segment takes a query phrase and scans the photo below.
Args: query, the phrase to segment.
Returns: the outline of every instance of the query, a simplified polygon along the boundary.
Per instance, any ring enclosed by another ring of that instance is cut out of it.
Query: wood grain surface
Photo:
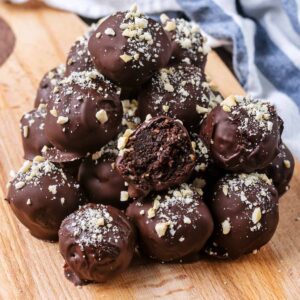
[[[7,61],[0,68],[0,278],[0,299],[152,299],[156,298],[175,299],[300,299],[300,293],[300,167],[298,162],[290,190],[280,201],[280,224],[272,241],[257,254],[246,256],[236,261],[222,261],[204,260],[191,264],[160,264],[156,263],[146,264],[135,262],[127,272],[105,284],[95,284],[77,288],[64,278],[62,267],[64,261],[58,252],[58,245],[40,241],[30,236],[26,229],[16,220],[7,203],[3,199],[6,192],[6,184],[9,170],[18,169],[22,162],[22,152],[19,128],[19,119],[24,112],[31,109],[37,86],[43,74],[51,68],[64,61],[69,47],[78,35],[83,33],[85,25],[74,15],[41,7],[35,8],[14,7],[7,4],[0,4],[0,15],[11,27],[16,37],[16,43],[14,51]],[[209,57],[207,72],[224,95],[244,93],[240,86],[216,54],[212,53]],[[0,43],[6,43],[2,39]]]

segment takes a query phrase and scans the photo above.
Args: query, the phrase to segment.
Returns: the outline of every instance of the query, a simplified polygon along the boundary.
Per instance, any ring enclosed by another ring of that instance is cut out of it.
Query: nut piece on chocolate
[[[84,159],[79,168],[79,181],[87,194],[90,202],[110,205],[120,209],[123,209],[127,207],[129,203],[127,188],[121,175],[117,172],[115,162],[119,152],[117,148],[117,140],[110,142],[99,150],[87,158]]]
[[[269,178],[264,174],[252,173],[250,174],[239,174],[228,175],[217,182],[213,197],[209,203],[210,210],[213,216],[215,227],[214,232],[210,239],[206,248],[206,254],[220,258],[237,258],[242,255],[256,251],[268,242],[272,237],[276,229],[278,222],[278,197],[276,189]]]
[[[76,285],[82,285],[91,282],[104,282],[124,271],[129,265],[133,257],[135,246],[135,234],[132,226],[124,214],[116,208],[99,204],[87,204],[67,217],[63,222],[59,231],[59,245],[60,251],[65,260],[65,264],[64,268],[66,277]]]
[[[137,86],[148,80],[154,72],[167,65],[171,55],[171,49],[169,39],[162,27],[159,23],[144,15],[138,11],[136,6],[133,6],[131,10],[126,12],[118,12],[112,15],[103,21],[92,35],[89,41],[88,47],[96,68],[103,74],[120,85],[127,87]]]
[[[65,65],[59,65],[59,66],[51,70],[45,74],[40,83],[38,88],[37,93],[34,104],[34,108],[38,108],[40,104],[47,104],[49,99],[50,94],[52,89],[57,83],[59,81],[64,78],[65,69]]]
[[[273,183],[277,189],[279,196],[282,196],[289,188],[289,183],[292,177],[294,170],[295,162],[292,154],[286,145],[282,143],[279,147],[280,152],[276,157],[262,172],[267,174],[268,177],[272,179]]]
[[[202,190],[194,188],[187,184],[183,184],[177,188],[158,195],[150,195],[143,201],[138,201],[130,204],[126,212],[128,216],[132,218],[138,230],[141,251],[150,257],[162,261],[170,261],[180,259],[188,255],[196,253],[201,250],[213,231],[213,221],[210,213],[207,207],[202,200]]]
[[[66,173],[59,167],[48,161],[44,161],[41,156],[37,156],[32,162],[26,160],[19,171],[10,182],[9,185],[7,200],[16,216],[23,225],[27,227],[32,235],[40,239],[53,241],[57,240],[59,227],[64,218],[77,209],[81,205],[85,203],[85,198],[81,190],[77,181],[71,176]]]
[[[185,182],[190,175],[195,164],[195,154],[188,133],[179,120],[175,120],[168,117],[160,116],[146,121],[137,127],[134,132],[127,130],[123,136],[118,141],[118,146],[121,151],[117,160],[117,168],[122,177],[129,185],[129,193],[130,197],[135,198],[146,195],[151,191],[161,191]]]
[[[20,124],[24,154],[24,159],[28,160],[32,160],[36,156],[42,154],[42,150],[45,146],[47,147],[51,147],[50,143],[46,137],[44,132],[45,122],[46,113],[47,113],[45,104],[41,104],[38,108],[24,114],[21,119]]]
[[[186,128],[195,132],[199,132],[200,122],[208,111],[209,101],[209,95],[208,84],[205,80],[205,76],[200,68],[190,65],[181,64],[162,69],[153,76],[140,92],[138,96],[139,105],[138,114],[143,121],[149,113],[152,117],[160,115],[164,115],[181,120]]]
[[[253,99],[247,96],[230,96],[223,101],[211,111],[201,125],[200,135],[205,143],[210,149],[213,157],[220,167],[230,171],[239,172],[245,172],[249,173],[253,171],[263,169],[274,159],[279,152],[279,145],[281,141],[282,121],[278,116],[275,108],[270,104],[257,99]]]
[[[173,63],[180,63],[191,64],[201,68],[203,71],[205,66],[207,58],[207,54],[209,53],[210,49],[206,42],[206,38],[202,36],[199,26],[196,24],[179,18],[175,18],[170,19],[164,13],[161,17],[162,24],[164,29],[171,41],[172,54],[170,62]]]
[[[116,136],[119,132],[123,113],[121,103],[119,99],[120,89],[101,75],[98,71],[94,70],[95,71],[73,72],[70,76],[65,78],[54,87],[51,94],[51,99],[48,104],[47,108],[48,112],[46,117],[45,126],[45,132],[48,139],[56,148],[62,152],[69,153],[74,158],[83,156],[88,152],[96,151]]]

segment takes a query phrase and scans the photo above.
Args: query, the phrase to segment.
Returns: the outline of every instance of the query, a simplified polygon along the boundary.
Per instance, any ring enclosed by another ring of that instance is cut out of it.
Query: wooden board
[[[58,251],[58,245],[35,240],[16,219],[3,199],[6,192],[6,184],[9,170],[19,168],[22,162],[22,150],[18,123],[22,113],[31,109],[38,82],[44,73],[51,68],[64,61],[67,51],[74,39],[84,31],[85,25],[74,15],[44,8],[28,9],[12,7],[6,4],[0,4],[0,14],[11,26],[16,36],[16,47],[10,58],[0,69],[0,244],[0,299],[7,299],[151,299],[155,298],[178,299],[299,299],[300,291],[300,222],[295,220],[300,217],[300,167],[298,163],[290,192],[285,195],[280,204],[280,223],[273,240],[256,255],[246,256],[236,261],[226,262],[204,260],[191,264],[169,264],[161,265],[157,263],[146,265],[135,263],[128,271],[106,284],[90,285],[80,288],[75,287],[65,279],[62,270],[63,260]],[[244,93],[240,86],[216,54],[212,53],[209,57],[207,72],[224,95]]]

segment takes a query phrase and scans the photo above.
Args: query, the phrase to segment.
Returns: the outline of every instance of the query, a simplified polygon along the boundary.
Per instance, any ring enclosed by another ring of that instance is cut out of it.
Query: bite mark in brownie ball
[[[133,256],[135,247],[135,234],[132,226],[124,214],[116,208],[99,204],[87,204],[67,217],[63,222],[59,231],[59,245],[60,251],[65,260],[65,264],[64,268],[66,277],[76,285],[82,285],[91,282],[104,282],[124,271],[129,265]]]
[[[152,117],[160,115],[164,115],[181,120],[188,130],[199,131],[200,122],[208,111],[209,101],[209,94],[208,85],[205,80],[205,76],[199,68],[192,66],[182,64],[162,69],[153,76],[140,92],[138,96],[139,105],[138,114],[143,121],[149,113]]]
[[[154,72],[165,66],[168,62],[171,55],[170,41],[160,24],[139,12],[134,5],[131,10],[126,12],[118,12],[105,19],[91,37],[89,41],[88,47],[95,65],[100,72],[112,80],[125,87],[132,87],[140,85],[149,79]]]
[[[227,98],[211,111],[201,125],[200,135],[205,143],[211,151],[213,157],[220,167],[230,171],[239,172],[246,172],[248,173],[265,168],[276,156],[279,152],[279,145],[281,141],[282,125],[282,121],[278,116],[274,107],[270,104],[257,99],[241,96],[231,96]]]
[[[278,195],[276,189],[269,178],[264,174],[253,173],[249,174],[239,174],[227,175],[216,183],[213,197],[209,203],[210,210],[213,216],[215,227],[214,232],[210,239],[206,248],[206,254],[220,258],[237,258],[244,254],[255,252],[269,241],[272,237],[277,227],[279,215],[278,214]]]
[[[121,151],[117,161],[117,169],[129,185],[129,195],[133,198],[146,195],[151,191],[161,191],[182,183],[189,177],[195,164],[195,154],[191,144],[191,141],[187,131],[182,125],[180,121],[163,116],[159,116],[143,123],[133,132],[127,130],[124,135],[118,142],[118,146]]]
[[[210,213],[207,207],[202,200],[202,190],[194,188],[186,184],[182,184],[181,186],[173,190],[168,191],[159,195],[154,194],[150,195],[143,201],[138,201],[130,204],[126,212],[128,216],[132,218],[138,229],[140,246],[143,253],[154,259],[165,261],[177,260],[194,253],[200,251],[213,231],[213,221]]]
[[[100,73],[95,71],[75,72],[58,83],[54,88],[51,95],[51,99],[47,107],[48,111],[45,123],[45,133],[50,142],[60,151],[72,154],[75,158],[83,157],[86,153],[96,151],[116,136],[122,128],[120,126],[122,118],[122,106],[119,97],[120,92],[119,88],[108,80]]]
[[[27,160],[32,160],[36,156],[42,154],[42,150],[45,146],[50,147],[51,145],[47,138],[46,138],[44,130],[46,113],[47,113],[45,104],[40,104],[38,108],[24,114],[21,119],[20,124],[24,154],[24,158]]]
[[[41,156],[37,156],[32,162],[26,160],[22,167],[9,183],[9,187],[7,200],[16,216],[23,225],[27,227],[32,235],[40,239],[56,241],[58,237],[58,230],[63,219],[78,208],[80,204],[84,204],[86,199],[77,181],[71,176],[66,173],[59,167],[48,161],[45,161]]]
[[[94,203],[99,203],[116,207],[120,209],[124,209],[129,205],[127,187],[121,175],[117,172],[115,162],[119,152],[117,148],[117,141],[113,140],[89,157],[84,159],[79,168],[79,181],[86,192],[90,201]]]
[[[62,79],[63,79],[65,71],[65,65],[59,65],[59,66],[51,70],[45,74],[40,83],[38,89],[34,104],[34,108],[38,108],[40,104],[47,104],[50,96],[50,94],[54,86]]]
[[[289,183],[292,177],[294,170],[295,162],[292,154],[286,145],[282,143],[279,147],[279,154],[275,158],[266,168],[261,171],[267,175],[267,176],[272,179],[273,183],[277,189],[280,197],[289,189]]]
[[[172,54],[170,62],[173,63],[182,63],[191,64],[204,69],[210,48],[207,44],[206,39],[201,33],[199,27],[196,23],[190,22],[180,18],[170,18],[164,14],[161,17],[161,21],[163,25],[164,29],[168,36],[171,41]]]

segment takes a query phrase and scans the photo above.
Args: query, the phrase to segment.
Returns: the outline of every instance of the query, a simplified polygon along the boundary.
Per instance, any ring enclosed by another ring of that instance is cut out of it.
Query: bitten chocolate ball
[[[200,123],[204,115],[208,110],[209,101],[208,92],[208,85],[205,81],[205,77],[201,70],[195,66],[183,65],[179,65],[166,68],[164,68],[154,75],[141,91],[138,97],[139,105],[138,114],[143,121],[149,113],[153,118],[155,116],[164,115],[181,120],[188,130],[199,131]]]
[[[140,13],[134,5],[131,10],[127,12],[117,12],[104,20],[92,35],[89,41],[88,47],[95,65],[98,70],[103,74],[120,85],[127,87],[131,87],[140,85],[149,79],[154,72],[167,65],[171,55],[170,41],[160,24],[148,17]]]
[[[161,17],[161,21],[163,25],[164,29],[168,36],[171,41],[172,54],[170,62],[173,63],[182,63],[191,64],[201,68],[204,70],[207,58],[207,54],[209,53],[210,49],[206,42],[206,38],[203,37],[197,24],[179,18],[171,19],[164,14]]]
[[[129,265],[133,257],[135,246],[135,234],[132,226],[124,214],[117,209],[112,207],[98,204],[87,204],[67,217],[62,224],[59,233],[59,245],[60,251],[66,262],[64,267],[66,277],[77,286],[91,282],[104,282],[115,276],[125,270]]]
[[[59,65],[58,67],[53,69],[45,74],[40,83],[38,89],[34,104],[34,108],[38,108],[40,104],[47,104],[48,102],[50,93],[52,89],[57,83],[59,81],[64,77],[65,69],[65,65]]]
[[[295,162],[292,154],[286,145],[282,143],[279,147],[280,152],[275,158],[262,172],[267,174],[267,176],[273,180],[273,183],[277,189],[280,197],[289,189],[289,183],[292,177],[294,170]]]
[[[59,227],[64,218],[77,209],[81,205],[85,203],[85,198],[81,190],[77,181],[71,176],[66,173],[60,168],[48,161],[42,161],[42,157],[36,157],[33,162],[26,161],[22,167],[14,177],[10,183],[7,199],[13,211],[21,223],[28,228],[31,234],[38,238],[53,241],[57,240]]]
[[[121,151],[117,161],[117,168],[123,178],[129,185],[129,195],[133,198],[146,195],[151,191],[161,191],[182,183],[189,177],[195,164],[195,153],[192,147],[188,133],[178,120],[175,120],[168,117],[161,116],[151,119],[143,123],[131,134],[130,130],[126,131],[123,137],[119,138],[118,142],[118,146]]]
[[[79,169],[79,180],[82,186],[85,190],[88,196],[90,202],[99,203],[113,206],[122,209],[126,208],[128,205],[128,197],[127,188],[123,179],[116,169],[115,162],[119,152],[117,148],[117,141],[111,141],[97,152],[85,159],[83,161]]]
[[[215,256],[221,258],[237,258],[241,255],[256,251],[268,242],[272,237],[277,227],[279,215],[278,214],[278,195],[276,189],[269,178],[265,174],[251,173],[252,174],[228,175],[217,182],[212,200],[209,205],[215,224],[215,229],[213,234],[209,241],[206,251],[209,255]]]
[[[142,251],[152,258],[163,261],[168,261],[177,260],[186,256],[200,251],[210,236],[213,230],[213,221],[210,213],[207,207],[202,200],[202,190],[197,190],[186,184],[182,184],[179,188],[172,190],[160,195],[153,195],[149,196],[143,201],[138,201],[131,204],[126,211],[127,215],[132,218],[138,229],[140,246]]]
[[[43,147],[50,147],[51,145],[45,135],[44,131],[46,112],[46,108],[44,104],[40,104],[39,108],[31,111],[27,113],[25,113],[21,119],[20,124],[22,135],[22,141],[24,153],[24,159],[28,160],[32,160],[36,155],[41,155]]]
[[[74,72],[68,77],[61,81],[54,88],[51,95],[52,97],[47,106],[48,111],[45,122],[45,132],[48,139],[60,152],[71,155],[75,159],[83,156],[88,152],[94,152],[107,143],[117,135],[121,129],[122,111],[122,106],[119,97],[120,90],[112,83],[104,78],[101,74],[95,70],[90,72]]]
[[[238,96],[230,96],[223,101],[211,111],[201,125],[200,135],[205,143],[210,149],[214,159],[219,166],[227,170],[237,172],[245,172],[249,173],[253,171],[265,168],[276,156],[279,152],[279,145],[281,141],[282,121],[278,116],[274,107],[268,103],[248,97]]]

